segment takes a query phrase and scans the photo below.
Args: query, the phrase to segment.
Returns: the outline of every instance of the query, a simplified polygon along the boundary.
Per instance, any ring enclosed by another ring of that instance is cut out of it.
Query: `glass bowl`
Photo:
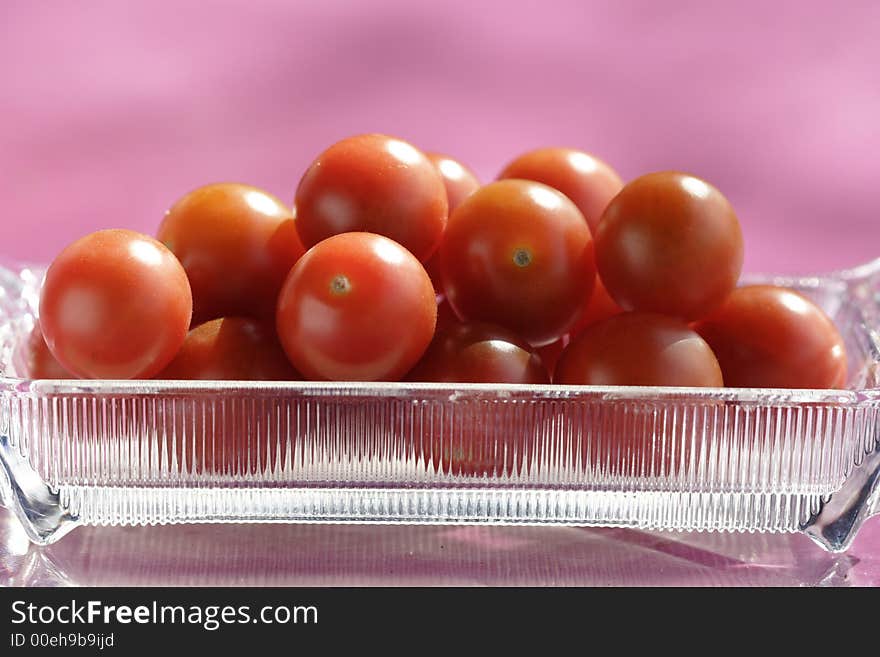
[[[846,340],[850,374],[846,389],[833,390],[492,385],[468,384],[31,380],[28,342],[35,325],[42,268],[23,266],[0,268],[0,495],[35,543],[51,543],[76,526],[227,522],[457,523],[622,526],[646,529],[805,532],[828,550],[845,551],[864,519],[880,511],[880,435],[877,428],[880,403],[880,310],[880,260],[854,269],[827,275],[795,278],[756,276],[746,280],[790,286],[814,300],[832,317]]]

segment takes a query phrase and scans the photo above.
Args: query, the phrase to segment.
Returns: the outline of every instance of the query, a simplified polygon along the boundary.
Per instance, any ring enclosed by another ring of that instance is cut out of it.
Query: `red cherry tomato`
[[[427,416],[422,430],[424,439],[415,443],[416,460],[424,460],[426,467],[449,474],[472,477],[516,474],[530,463],[535,433],[524,427],[507,426],[497,432],[491,429],[497,422],[492,404],[465,404],[453,414],[432,414]],[[549,378],[539,356],[525,341],[503,328],[481,323],[462,323],[438,332],[422,359],[406,378],[411,381],[484,383],[547,384]]]
[[[446,190],[449,215],[468,196],[479,188],[480,184],[474,173],[457,161],[444,155],[436,153],[425,153],[440,174]],[[440,273],[438,253],[436,252],[424,265],[438,294],[442,294],[442,277]]]
[[[594,290],[578,320],[572,328],[569,333],[571,337],[575,337],[588,327],[599,322],[624,312],[610,296],[600,278],[597,276]]]
[[[183,265],[191,284],[194,300],[194,325],[222,316],[247,316],[272,320],[281,285],[290,269],[305,251],[298,237],[293,212],[275,197],[255,187],[236,183],[219,183],[201,187],[191,192],[175,203],[166,215],[158,231],[158,239],[174,252]]]
[[[385,235],[408,249],[423,263],[436,251],[447,221],[448,211],[446,192],[440,175],[424,154],[405,141],[379,134],[366,134],[345,139],[335,144],[318,156],[303,176],[296,192],[297,228],[305,246],[310,247],[336,234],[362,231]]]
[[[704,340],[680,320],[650,313],[624,313],[589,327],[569,344],[557,363],[554,382],[563,384],[576,385],[680,386],[719,387],[723,385],[722,373],[716,358]]]
[[[439,253],[437,251],[424,265],[425,269],[428,274],[436,293],[440,297],[445,297],[442,285],[442,276],[439,265]]]
[[[561,192],[571,199],[585,217],[594,235],[601,216],[611,199],[624,187],[620,176],[605,162],[585,152],[567,148],[541,148],[523,154],[507,165],[501,173],[498,179],[508,179],[512,178],[532,180],[543,183]]]
[[[437,299],[437,320],[435,332],[454,326],[460,323],[459,319],[455,314],[444,295],[440,295]]]
[[[470,479],[499,476],[515,476],[528,471],[532,464],[536,431],[524,427],[507,425],[503,430],[492,430],[498,421],[494,406],[474,403],[461,406],[453,415],[434,413],[429,415],[423,420],[422,431],[425,438],[414,447],[416,462],[422,463],[426,470],[464,477]]]
[[[54,261],[47,272],[40,303],[41,326],[49,348],[64,368],[79,377],[117,379],[150,378],[170,362],[185,339],[192,315],[192,296],[184,269],[169,250],[151,237],[127,230],[106,230],[90,234],[67,247]]]
[[[719,305],[735,287],[743,262],[743,242],[738,220],[726,198],[716,189],[698,178],[678,172],[660,172],[642,176],[627,184],[608,206],[600,222],[596,235],[596,259],[600,277],[612,298],[625,310],[651,311],[690,320],[700,318]]]
[[[176,458],[176,468],[182,472],[228,476],[252,475],[265,477],[280,462],[291,461],[294,446],[285,439],[272,422],[270,413],[277,415],[280,402],[258,397],[247,400],[236,400],[224,395],[217,395],[212,412],[203,413],[202,406],[184,398],[162,405],[157,421],[167,439],[163,441],[165,459],[172,464]]]
[[[435,329],[437,309],[434,291],[426,271],[410,252],[386,237],[367,233],[343,233],[323,241],[308,251],[292,270],[280,294],[277,315],[277,330],[283,346],[291,362],[306,378],[334,380],[398,380],[418,361],[431,341]]]
[[[178,437],[174,443],[179,467],[199,473],[223,474],[230,475],[262,472],[267,465],[273,466],[277,458],[286,459],[287,443],[261,419],[260,406],[219,401],[213,417],[205,416],[185,403],[175,404],[163,417],[166,435]],[[278,341],[274,327],[261,321],[247,318],[221,318],[203,324],[190,331],[175,359],[156,378],[166,380],[253,380],[259,381],[294,380],[301,378],[290,364]],[[262,430],[255,427],[262,423]]]
[[[221,318],[203,324],[190,331],[176,357],[156,378],[163,379],[204,380],[296,380],[301,378],[290,364],[279,342],[273,326],[249,318]]]
[[[30,335],[27,345],[27,356],[28,360],[27,375],[33,379],[67,379],[76,378],[61,365],[51,352],[46,342],[38,322]]]
[[[464,323],[454,325],[437,332],[431,344],[420,361],[406,378],[411,381],[532,384],[549,384],[549,378],[540,357],[528,344],[506,329],[482,323]]]
[[[464,199],[480,187],[480,183],[475,174],[469,169],[456,160],[442,154],[429,152],[425,154],[440,174],[447,194],[448,209],[449,215],[459,206]]]
[[[537,348],[536,350],[545,366],[548,376],[552,379],[557,364],[560,356],[570,341],[569,335],[565,335],[552,343]]]
[[[445,292],[457,315],[468,320],[489,322],[503,326],[535,345],[549,344],[570,330],[593,290],[595,275],[592,238],[584,218],[572,202],[559,192],[543,184],[525,180],[503,180],[484,186],[468,197],[452,214],[440,251],[440,264]]]
[[[695,324],[694,328],[708,343],[717,356],[727,385],[733,387],[826,388],[841,388],[846,384],[847,365],[844,341],[833,323],[822,310],[809,300],[790,289],[767,285],[739,287],[709,316]]]

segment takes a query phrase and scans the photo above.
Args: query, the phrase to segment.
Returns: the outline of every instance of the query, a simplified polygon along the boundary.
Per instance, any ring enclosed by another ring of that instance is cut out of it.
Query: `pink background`
[[[460,0],[426,3],[403,0],[294,2],[283,0],[248,2],[191,0],[104,2],[2,1],[0,15],[0,257],[47,262],[67,243],[88,231],[117,225],[153,233],[164,211],[179,195],[204,182],[235,179],[263,186],[290,202],[301,172],[321,149],[345,135],[370,131],[387,132],[459,157],[488,181],[516,153],[544,144],[573,145],[602,156],[629,178],[650,170],[677,168],[699,174],[723,189],[738,209],[746,237],[746,270],[789,272],[819,271],[853,265],[880,255],[880,217],[876,211],[880,169],[880,4],[873,2],[671,2],[641,1],[509,3]]]

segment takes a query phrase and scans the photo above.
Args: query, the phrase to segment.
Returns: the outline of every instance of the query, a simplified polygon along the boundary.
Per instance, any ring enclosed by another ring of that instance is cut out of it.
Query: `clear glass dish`
[[[834,319],[846,341],[851,376],[844,390],[740,389],[413,384],[285,383],[29,380],[27,344],[34,326],[42,269],[29,267],[0,268],[0,495],[35,543],[51,543],[76,526],[217,522],[458,523],[624,526],[647,529],[805,532],[830,551],[844,551],[865,519],[880,511],[880,335],[880,260],[852,270],[805,278],[752,277],[749,282],[768,281],[798,289],[817,302]]]

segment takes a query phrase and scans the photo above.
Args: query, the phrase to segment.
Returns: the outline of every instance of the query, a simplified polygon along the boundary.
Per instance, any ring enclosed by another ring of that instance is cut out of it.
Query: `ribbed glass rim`
[[[62,394],[121,394],[134,395],[188,393],[290,393],[301,392],[317,396],[344,396],[357,397],[380,396],[397,397],[411,393],[432,393],[464,396],[543,400],[588,398],[606,401],[690,401],[699,403],[736,402],[771,405],[792,404],[856,404],[880,401],[880,388],[854,389],[735,388],[727,387],[600,386],[458,383],[403,382],[248,381],[111,380],[35,379],[0,377],[0,388],[18,393]]]

